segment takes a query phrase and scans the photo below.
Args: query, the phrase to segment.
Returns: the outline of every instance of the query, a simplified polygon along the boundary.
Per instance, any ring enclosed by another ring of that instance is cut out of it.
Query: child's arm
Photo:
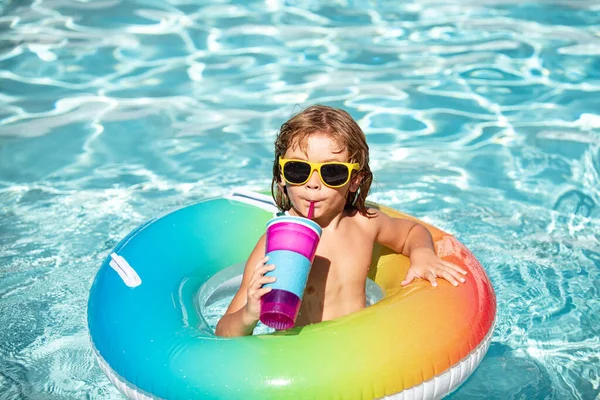
[[[435,254],[432,236],[424,226],[413,221],[399,218],[393,218],[379,212],[375,218],[377,225],[376,241],[410,258],[410,267],[404,280],[401,285],[406,286],[416,278],[428,279],[433,286],[437,286],[436,278],[440,277],[446,279],[455,286],[460,282],[465,282],[463,275],[468,274],[465,270],[454,264],[442,260]]]
[[[217,324],[215,332],[217,336],[225,336],[230,337],[251,335],[259,319],[260,313],[260,298],[265,294],[272,290],[270,287],[262,288],[263,284],[274,282],[276,278],[264,276],[265,273],[274,269],[274,265],[265,265],[267,258],[264,254],[265,244],[265,236],[263,235],[255,247],[248,259],[245,268],[241,286],[231,302],[225,314]]]

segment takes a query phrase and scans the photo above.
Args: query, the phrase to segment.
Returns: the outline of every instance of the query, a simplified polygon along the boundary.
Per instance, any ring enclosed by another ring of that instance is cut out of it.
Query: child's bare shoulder
[[[375,208],[367,208],[367,213],[361,213],[355,209],[349,211],[349,216],[353,223],[358,226],[362,229],[377,229],[382,219],[387,216],[377,209]]]

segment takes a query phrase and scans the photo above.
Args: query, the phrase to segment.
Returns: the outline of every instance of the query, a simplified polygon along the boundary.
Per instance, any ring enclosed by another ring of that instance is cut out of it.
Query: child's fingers
[[[255,264],[255,269],[257,269],[265,265],[269,258],[268,256],[265,256],[263,257],[257,261],[256,266]]]
[[[460,267],[455,264],[445,261],[442,260],[442,264],[447,267],[463,275],[467,275],[467,271]]]
[[[248,296],[254,299],[261,298],[257,294],[265,284],[276,282],[276,278],[273,276],[265,276],[264,272],[260,271],[263,269],[258,269],[252,278],[250,283],[248,287]],[[265,270],[274,269],[274,267],[272,266],[265,266]]]
[[[459,282],[464,283],[465,281],[464,275],[454,269],[450,268],[443,263],[438,263],[435,268],[435,272],[436,276],[443,278],[451,283],[456,287],[455,282]]]
[[[411,270],[409,270],[405,278],[401,283],[401,286],[405,286],[409,284],[414,280],[415,276],[414,272]]]
[[[272,283],[276,281],[276,278],[273,276],[266,276],[262,274],[259,274],[252,279],[249,285],[250,290],[251,289],[256,290],[260,289],[263,285],[268,283]]]
[[[437,281],[435,273],[429,271],[424,274],[425,279],[426,279],[431,282],[432,286],[437,287]]]
[[[271,291],[272,289],[272,287],[265,287],[257,291],[257,295],[259,299],[260,298]]]
[[[464,274],[459,270],[453,269],[449,267],[446,266],[446,264],[442,264],[442,268],[441,269],[445,272],[451,275],[454,280],[457,280],[463,283],[467,280],[464,278]]]
[[[259,279],[260,277],[265,275],[267,272],[275,270],[275,266],[271,264],[266,264],[256,269],[253,274],[252,279],[253,280]]]
[[[466,282],[466,278],[465,280],[464,275],[456,272],[450,271],[450,274],[456,279],[462,283],[464,283]]]
[[[440,270],[438,274],[438,276],[439,276],[445,279],[450,282],[454,287],[458,286],[458,282],[456,278],[449,272],[445,270]]]
[[[249,291],[254,292],[255,292],[260,289],[267,283],[272,283],[268,281],[259,280],[255,280],[257,281],[253,281],[249,286]]]
[[[263,296],[267,293],[269,293],[272,289],[272,287],[268,286],[267,287],[263,287],[256,290],[254,290],[249,294],[249,298],[253,300],[254,301],[258,301]]]
[[[275,265],[273,264],[265,264],[263,268],[264,268],[265,272],[266,274],[266,272],[273,271],[275,269]]]
[[[276,281],[276,277],[272,276],[262,276],[258,281],[258,282],[261,286],[268,283],[272,283]]]

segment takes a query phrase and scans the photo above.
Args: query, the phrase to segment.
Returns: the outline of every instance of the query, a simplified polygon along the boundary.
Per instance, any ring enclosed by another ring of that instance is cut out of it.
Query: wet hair
[[[280,211],[288,211],[292,206],[285,188],[279,184],[282,180],[280,167],[278,161],[291,146],[298,146],[305,151],[308,136],[315,134],[324,134],[337,144],[348,150],[350,156],[349,163],[360,163],[360,171],[352,174],[360,173],[362,177],[357,192],[349,192],[346,201],[346,208],[354,208],[363,215],[370,216],[365,203],[372,181],[372,173],[369,166],[369,150],[364,133],[357,123],[346,111],[322,105],[314,105],[302,111],[295,115],[282,125],[275,141],[275,157],[273,165],[273,176],[271,191],[276,204]]]

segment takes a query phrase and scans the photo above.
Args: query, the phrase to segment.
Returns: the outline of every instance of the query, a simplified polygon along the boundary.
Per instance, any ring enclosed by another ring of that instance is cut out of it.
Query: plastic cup
[[[264,285],[274,288],[261,298],[261,308],[260,321],[266,325],[278,330],[288,329],[294,326],[312,264],[322,231],[320,226],[313,221],[302,217],[283,216],[274,218],[267,223],[266,240],[266,254],[269,258],[268,263],[277,267],[265,275],[277,277],[276,282]]]

